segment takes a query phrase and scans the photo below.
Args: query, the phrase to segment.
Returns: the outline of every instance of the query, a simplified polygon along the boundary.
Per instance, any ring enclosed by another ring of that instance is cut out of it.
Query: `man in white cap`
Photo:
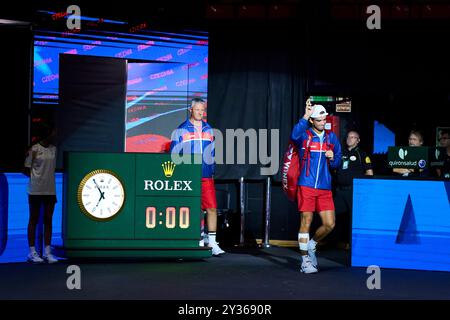
[[[325,131],[326,116],[328,115],[325,108],[321,105],[312,106],[309,98],[306,104],[305,113],[302,119],[295,126],[291,134],[291,139],[297,146],[299,150],[300,162],[300,173],[298,183],[298,209],[301,213],[301,222],[298,237],[299,246],[302,257],[301,271],[305,273],[315,273],[318,271],[317,266],[317,259],[315,254],[317,242],[323,239],[333,230],[335,223],[335,211],[331,189],[331,179],[330,168],[338,168],[341,160],[341,147],[338,139],[333,132],[327,133]],[[314,212],[318,212],[322,221],[322,225],[316,232],[314,236],[310,239],[309,234]]]

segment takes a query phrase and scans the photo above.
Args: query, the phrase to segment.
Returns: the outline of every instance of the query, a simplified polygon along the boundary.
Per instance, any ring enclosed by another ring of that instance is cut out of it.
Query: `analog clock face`
[[[84,177],[79,186],[78,193],[78,203],[82,211],[90,217],[96,220],[111,220],[123,207],[125,200],[125,191],[122,183],[116,174],[108,170],[95,170]]]

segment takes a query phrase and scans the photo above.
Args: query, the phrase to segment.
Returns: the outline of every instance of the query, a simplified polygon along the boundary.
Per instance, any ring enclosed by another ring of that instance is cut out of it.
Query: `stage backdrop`
[[[304,51],[296,49],[300,45],[285,34],[281,34],[276,31],[259,33],[250,26],[238,32],[229,33],[222,30],[210,31],[210,66],[209,70],[210,78],[208,91],[210,110],[208,114],[208,121],[212,127],[221,130],[224,136],[224,144],[232,143],[225,138],[225,130],[241,128],[245,131],[249,129],[274,129],[279,130],[280,147],[277,155],[281,161],[283,152],[287,146],[291,130],[303,114],[306,89],[306,71],[304,63]],[[216,172],[217,178],[237,179],[241,177],[252,179],[264,178],[260,173],[261,163],[258,158],[258,164],[249,164],[247,155],[246,164],[234,165],[218,165]],[[234,147],[234,154],[236,159],[237,150],[235,142]],[[279,171],[275,179],[282,180]],[[247,141],[246,153],[248,156],[249,148]],[[222,156],[226,160],[226,151]]]

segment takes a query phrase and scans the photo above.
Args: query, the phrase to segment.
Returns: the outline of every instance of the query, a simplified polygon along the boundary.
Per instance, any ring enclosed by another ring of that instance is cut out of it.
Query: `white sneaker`
[[[225,253],[225,251],[221,249],[218,245],[218,243],[209,243],[208,246],[209,247],[212,249],[212,255],[214,256],[218,256]]]
[[[204,247],[205,246],[204,241],[204,239],[201,239],[199,242],[199,247]]]
[[[52,264],[58,262],[58,261],[52,254],[48,254],[43,256],[44,261],[45,261],[50,264]]]
[[[301,272],[306,274],[317,273],[318,271],[318,269],[313,265],[311,260],[309,256],[305,256],[302,260],[303,260],[301,264]]]
[[[318,261],[317,263],[317,258],[315,252],[316,254],[316,246],[312,246],[310,242],[309,241],[307,245],[308,249],[308,255],[311,260],[311,264],[312,263],[314,267],[317,267]]]
[[[27,258],[27,262],[33,263],[36,264],[43,263],[44,261],[39,255],[37,252],[33,252],[33,253],[28,254]]]

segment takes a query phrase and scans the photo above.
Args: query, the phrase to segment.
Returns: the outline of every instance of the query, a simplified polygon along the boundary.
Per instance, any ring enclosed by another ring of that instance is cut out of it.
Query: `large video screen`
[[[352,227],[352,266],[366,267],[372,265],[388,268],[446,271],[450,271],[450,182],[438,181],[410,180],[354,179]]]
[[[80,32],[71,33],[40,29],[35,31],[34,50],[33,108],[37,108],[41,104],[58,106],[59,58],[61,54],[70,54],[111,57],[128,60],[128,76],[126,110],[124,110],[125,133],[119,133],[125,136],[125,152],[164,152],[170,138],[170,133],[186,118],[189,101],[194,97],[207,98],[208,64],[208,33],[199,31],[164,32],[142,28],[138,33],[129,33],[84,29]]]

